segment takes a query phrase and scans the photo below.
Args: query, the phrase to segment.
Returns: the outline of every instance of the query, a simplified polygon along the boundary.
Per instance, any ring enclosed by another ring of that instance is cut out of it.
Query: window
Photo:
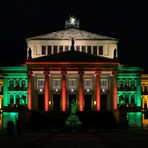
[[[89,50],[87,52],[91,54],[91,46],[87,46],[87,50]]]
[[[8,89],[9,91],[14,90],[14,80],[10,80],[9,83],[9,88]]]
[[[57,52],[57,46],[53,46],[53,53],[56,54]]]
[[[97,55],[97,46],[93,46],[93,54],[96,55]]]
[[[53,90],[56,91],[61,90],[61,83],[60,79],[54,79],[53,82]]]
[[[20,86],[19,84],[19,80],[16,80],[15,90],[19,90]]]
[[[14,104],[14,97],[11,93],[10,98],[10,104]]]
[[[44,91],[44,79],[38,79],[37,82],[37,88],[40,93]]]
[[[26,80],[22,80],[22,90],[25,90],[26,88]]]
[[[80,46],[76,46],[76,51],[80,51]]]
[[[123,81],[120,80],[118,84],[119,90],[122,90],[123,88]]]
[[[88,91],[92,90],[92,79],[84,79],[84,91],[85,89],[88,93]]]
[[[69,46],[65,46],[65,51],[68,51],[69,50]]]
[[[19,105],[20,103],[20,97],[17,93],[16,98],[16,104]]]
[[[100,80],[101,82],[101,91],[104,92],[107,90],[108,90],[108,80],[106,79],[102,79]]]
[[[86,52],[86,46],[82,46],[82,52]]]
[[[147,93],[147,86],[145,84],[144,89],[144,93]]]
[[[14,87],[14,80],[10,80],[10,87]]]
[[[99,46],[99,55],[103,55],[103,46]]]
[[[25,105],[26,103],[26,95],[23,94],[20,101],[22,102],[20,103]]]
[[[144,101],[144,109],[147,109],[147,101]]]
[[[59,51],[60,53],[63,52],[63,46],[59,46]]]
[[[135,104],[135,95],[131,95],[131,103],[134,104]]]
[[[48,55],[51,55],[52,53],[52,46],[48,46]]]
[[[125,104],[129,104],[129,95],[127,93],[125,96]]]
[[[69,90],[72,91],[76,90],[76,79],[69,79],[69,83],[68,87],[69,85]]]
[[[46,55],[46,46],[42,46],[42,55]]]

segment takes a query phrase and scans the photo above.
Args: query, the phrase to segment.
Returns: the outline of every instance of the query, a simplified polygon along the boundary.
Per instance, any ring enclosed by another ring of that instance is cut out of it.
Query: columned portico
[[[67,105],[66,99],[67,101],[66,94],[66,71],[64,70],[63,69],[61,73],[62,77],[62,111],[66,111],[66,103]]]
[[[100,111],[100,75],[101,73],[98,69],[95,74],[96,74],[96,110],[99,111]]]
[[[49,83],[49,74],[50,74],[49,70],[45,70],[44,72],[45,78],[45,111],[48,111],[49,109],[49,101],[50,99],[49,86],[50,88]]]
[[[32,108],[32,71],[30,70],[28,70],[28,109],[31,110]]]
[[[84,91],[83,80],[83,76],[84,72],[83,71],[79,71],[79,111],[83,111],[84,99]]]

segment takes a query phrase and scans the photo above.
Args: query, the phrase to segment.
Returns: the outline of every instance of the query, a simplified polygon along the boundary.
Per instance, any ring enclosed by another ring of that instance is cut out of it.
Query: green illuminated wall
[[[142,125],[142,112],[129,112],[127,113],[128,119],[129,128],[130,127],[141,127]]]
[[[3,124],[3,128],[6,128],[7,127],[7,123],[10,121],[13,121],[15,125],[18,118],[18,112],[3,112],[2,114]]]
[[[120,66],[122,67],[118,67],[118,77],[117,75],[118,81],[118,96],[117,101],[119,106],[122,105],[127,105],[129,107],[141,107],[141,68],[137,67],[128,67]]]
[[[12,67],[0,67],[1,70],[3,75],[3,107],[13,106],[16,107],[19,105],[27,105],[28,102],[27,92],[28,81],[27,76],[27,67],[25,66],[14,66]]]

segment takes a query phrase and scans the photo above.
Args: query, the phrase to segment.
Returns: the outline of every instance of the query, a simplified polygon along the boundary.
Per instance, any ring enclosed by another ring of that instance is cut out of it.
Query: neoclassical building
[[[148,89],[144,86],[147,85],[148,78],[144,75],[141,76],[142,69],[139,67],[133,67],[122,65],[118,59],[118,39],[82,30],[79,27],[79,20],[71,16],[70,19],[65,22],[65,29],[43,35],[36,36],[26,39],[27,45],[27,58],[23,65],[14,67],[9,66],[1,67],[1,76],[0,87],[3,93],[0,96],[0,109],[4,111],[4,119],[9,117],[8,112],[16,112],[16,108],[20,105],[27,106],[28,110],[32,111],[51,112],[66,112],[70,111],[71,105],[71,101],[74,100],[78,107],[78,112],[94,112],[92,111],[102,112],[111,111],[114,115],[117,121],[121,120],[120,111],[122,107],[126,107],[127,117],[128,115],[128,121],[131,126],[136,126],[140,127],[143,125],[147,125],[144,116],[143,117],[144,110],[148,108],[147,94],[143,93]],[[16,118],[18,115],[14,113],[13,118]],[[142,85],[142,91],[140,90]]]

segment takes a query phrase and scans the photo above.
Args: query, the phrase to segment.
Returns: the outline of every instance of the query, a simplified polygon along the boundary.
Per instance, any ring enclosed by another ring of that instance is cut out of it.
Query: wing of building
[[[147,125],[147,121],[144,117],[143,110],[148,108],[147,93],[147,86],[143,86],[143,76],[141,77],[142,68],[138,67],[133,67],[122,65],[118,59],[118,39],[82,30],[76,25],[71,25],[67,23],[67,27],[63,30],[50,33],[29,38],[26,39],[27,45],[27,52],[25,64],[17,67],[5,66],[0,68],[1,70],[1,74],[0,89],[1,87],[0,104],[1,113],[3,116],[3,120],[8,119],[9,113],[14,111],[15,115],[12,120],[15,122],[14,118],[19,118],[18,108],[24,106],[27,113],[28,112],[37,111],[47,113],[63,113],[68,114],[71,110],[71,103],[73,99],[77,105],[77,111],[80,116],[92,115],[94,113],[111,113],[118,124],[125,123],[124,126],[128,125],[132,127],[134,126],[139,127]],[[144,100],[142,100],[141,85],[145,93]],[[3,128],[7,125],[3,124]],[[102,119],[100,114],[100,120]]]

